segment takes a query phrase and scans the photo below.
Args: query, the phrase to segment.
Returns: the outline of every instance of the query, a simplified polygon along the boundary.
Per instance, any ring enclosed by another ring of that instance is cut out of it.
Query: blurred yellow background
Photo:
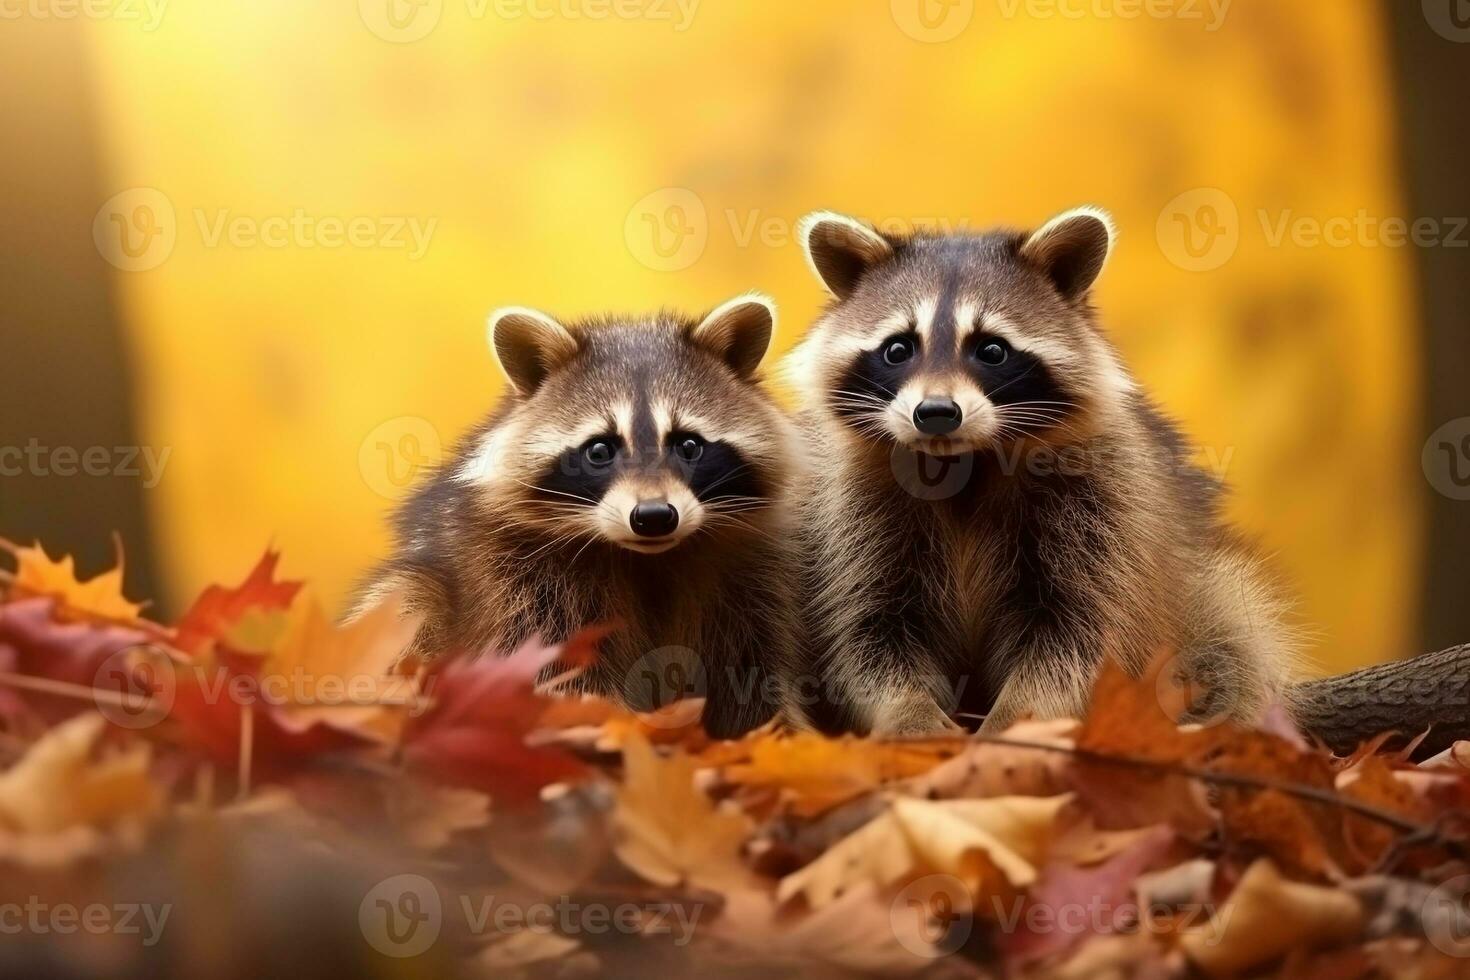
[[[385,517],[411,476],[489,407],[501,386],[483,338],[486,314],[500,304],[534,305],[569,317],[605,310],[704,309],[748,288],[771,293],[781,308],[780,350],[791,346],[823,299],[792,237],[796,220],[817,206],[859,214],[885,227],[1035,225],[1062,208],[1090,201],[1113,211],[1123,237],[1096,297],[1105,321],[1140,375],[1234,487],[1233,512],[1295,591],[1319,668],[1347,668],[1411,648],[1422,536],[1414,387],[1419,351],[1407,250],[1355,242],[1340,248],[1276,239],[1283,219],[1403,214],[1381,8],[1368,2],[1178,2],[1169,17],[1068,16],[1027,0],[812,0],[791,4],[656,0],[375,0],[319,4],[266,0],[251,4],[168,4],[155,26],[112,18],[83,24],[101,130],[104,188],[93,233],[113,275],[133,361],[143,442],[172,449],[165,475],[145,497],[168,601],[175,607],[208,581],[238,579],[269,542],[285,550],[285,567],[337,601],[388,546]]]

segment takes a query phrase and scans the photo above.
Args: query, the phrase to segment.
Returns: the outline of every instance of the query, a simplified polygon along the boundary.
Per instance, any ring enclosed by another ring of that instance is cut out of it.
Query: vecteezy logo
[[[703,254],[707,244],[709,231],[707,212],[703,202],[693,191],[682,188],[665,188],[647,195],[635,204],[625,219],[625,240],[630,251],[640,263],[653,270],[667,272],[680,271],[693,265]]]
[[[443,458],[442,444],[438,431],[428,420],[418,417],[407,416],[388,420],[373,429],[363,441],[359,450],[359,467],[364,480],[375,493],[390,500],[401,499],[427,471],[437,466]]]
[[[898,445],[893,448],[890,459],[891,471],[903,491],[920,500],[933,501],[952,498],[970,484],[976,466],[973,452],[951,457],[929,455]]]
[[[359,907],[359,925],[365,939],[375,950],[390,957],[401,958],[416,956],[428,950],[437,939],[443,924],[442,905],[438,890],[430,880],[418,874],[402,874],[381,881],[366,894]]]
[[[1181,269],[1197,272],[1218,269],[1232,258],[1239,244],[1240,230],[1238,210],[1233,200],[1224,191],[1214,188],[1198,188],[1178,195],[1161,210],[1156,227],[1157,241],[1166,258]]]
[[[442,15],[443,0],[358,0],[359,13],[363,22],[372,33],[384,40],[393,43],[410,43],[423,39],[436,28]]]
[[[1425,443],[1421,461],[1426,478],[1437,492],[1451,499],[1463,501],[1470,500],[1470,417],[1463,417],[1448,422],[1435,431]]]
[[[135,730],[153,727],[170,713],[176,694],[176,674],[165,653],[154,646],[129,646],[108,656],[99,666],[93,677],[94,702],[100,714],[119,727]]]
[[[900,945],[916,956],[932,959],[952,954],[964,945],[974,928],[970,897],[963,883],[956,877],[945,874],[933,874],[918,879],[901,890],[890,905],[890,924]]]
[[[156,189],[143,187],[122,191],[105,202],[94,217],[93,230],[94,244],[104,259],[119,269],[130,272],[146,271],[157,267],[169,258],[177,241],[177,222],[173,206],[168,197]]]
[[[1425,18],[1435,32],[1446,39],[1458,43],[1470,43],[1470,0],[1422,0],[1422,6]]]
[[[915,40],[926,43],[941,43],[954,39],[966,30],[973,18],[975,6],[974,0],[890,0],[891,13],[895,22],[904,33]]]
[[[1461,875],[1442,884],[1428,895],[1421,910],[1421,918],[1430,942],[1439,950],[1449,956],[1470,957],[1470,875]]]
[[[626,703],[635,710],[653,713],[648,721],[656,726],[674,727],[683,724],[682,715],[660,712],[681,701],[706,697],[708,690],[708,681],[703,661],[694,650],[679,646],[668,646],[656,649],[640,657],[624,675],[623,692]]]

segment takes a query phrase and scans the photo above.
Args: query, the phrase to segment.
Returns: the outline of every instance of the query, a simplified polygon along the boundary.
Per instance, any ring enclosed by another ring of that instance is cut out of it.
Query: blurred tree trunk
[[[154,578],[141,478],[124,475],[86,475],[69,454],[103,446],[108,452],[108,470],[126,469],[126,448],[139,446],[130,396],[130,361],[111,285],[115,271],[93,246],[93,216],[113,192],[103,185],[100,139],[102,131],[85,32],[92,27],[83,19],[36,19],[23,14],[0,27],[0,128],[7,150],[0,154],[0,198],[5,209],[0,234],[0,452],[0,534],[24,544],[39,538],[50,550],[74,553],[84,573],[94,574],[113,563],[112,530],[120,534],[126,548],[128,593],[141,599],[161,594]],[[76,475],[55,474],[56,465]]]
[[[1383,0],[1399,84],[1397,95],[1410,218],[1434,218],[1447,233],[1470,214],[1470,181],[1466,177],[1466,162],[1470,157],[1470,128],[1466,121],[1465,97],[1470,89],[1470,6],[1462,0],[1436,0],[1448,10],[1447,24],[1464,23],[1460,44],[1433,29],[1423,4],[1406,0]],[[1460,228],[1459,247],[1441,246],[1415,249],[1424,338],[1424,385],[1420,433],[1425,440],[1445,423],[1470,416],[1470,250],[1464,244],[1470,233]],[[1428,548],[1421,649],[1437,649],[1470,640],[1470,602],[1465,598],[1470,576],[1470,501],[1454,499],[1425,482]],[[1465,447],[1452,444],[1451,452],[1467,455]],[[1470,467],[1470,459],[1460,458],[1460,468]]]

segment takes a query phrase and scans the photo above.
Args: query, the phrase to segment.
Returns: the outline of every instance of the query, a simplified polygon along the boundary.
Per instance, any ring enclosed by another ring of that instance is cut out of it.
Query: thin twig
[[[94,702],[99,705],[104,704],[132,711],[152,706],[152,699],[141,695],[126,694],[69,682],[0,671],[0,685],[63,697]]]
[[[1363,802],[1342,796],[1332,791],[1297,783],[1256,776],[1211,771],[1173,763],[1128,756],[1114,756],[1088,749],[1006,737],[974,735],[969,738],[972,742],[1064,754],[1092,763],[1144,770],[1194,779],[1218,785],[1254,789],[1269,789],[1322,805],[1339,807],[1409,835],[1435,835],[1435,830]],[[1457,851],[1462,849],[1458,842],[1444,840]]]
[[[247,703],[242,706],[241,712],[239,753],[237,769],[238,775],[237,799],[243,799],[249,795],[251,780],[251,768],[253,756],[254,715],[253,704]]]

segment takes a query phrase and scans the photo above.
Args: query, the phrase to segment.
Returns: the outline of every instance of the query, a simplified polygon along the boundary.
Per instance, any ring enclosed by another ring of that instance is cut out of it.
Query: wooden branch
[[[1304,731],[1320,739],[1333,750],[1344,755],[1381,733],[1397,731],[1403,743],[1428,730],[1428,735],[1414,753],[1420,758],[1439,753],[1458,740],[1470,740],[1470,643],[1438,652],[1300,684],[1294,690],[1296,720]]]

